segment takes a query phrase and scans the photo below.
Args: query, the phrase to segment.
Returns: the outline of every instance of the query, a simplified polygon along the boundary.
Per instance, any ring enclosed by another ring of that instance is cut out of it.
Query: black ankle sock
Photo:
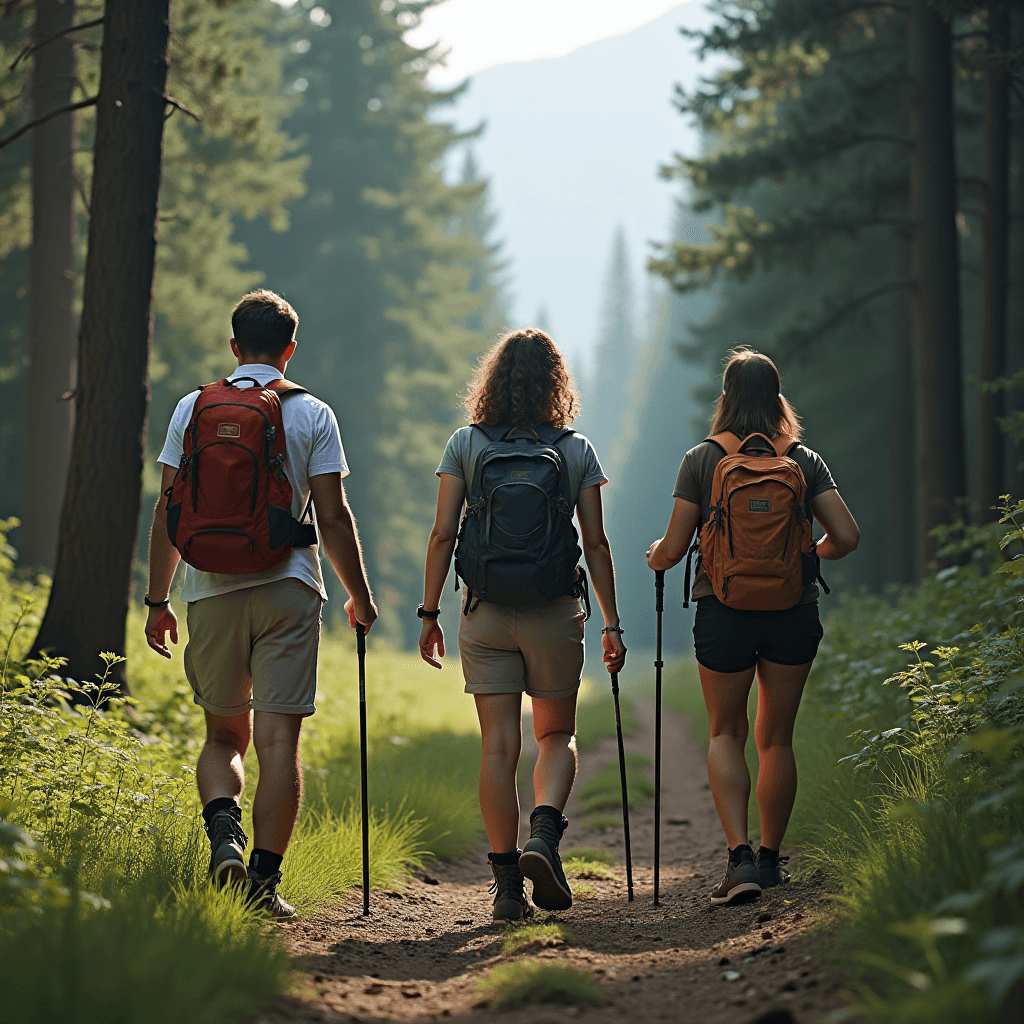
[[[538,805],[531,814],[531,818],[539,814],[544,814],[554,818],[560,823],[563,816],[562,812],[556,808],[550,805]]]
[[[214,816],[218,813],[225,810],[233,812],[233,814],[240,822],[241,818],[240,808],[235,798],[225,797],[214,799],[204,806],[202,813],[205,824],[209,826]]]
[[[740,855],[741,851],[748,850],[753,858],[753,852],[752,847],[748,844],[740,844],[734,849],[729,849],[729,861],[732,863],[738,863],[741,859]]]
[[[767,857],[768,859],[775,860],[779,859],[780,851],[771,849],[761,845],[758,850],[758,855]]]
[[[508,853],[498,854],[493,852],[489,853],[489,858],[490,862],[498,866],[509,866],[518,864],[520,853],[518,849]]]
[[[249,866],[259,878],[267,878],[279,871],[283,860],[283,856],[264,849],[255,848],[251,851]]]

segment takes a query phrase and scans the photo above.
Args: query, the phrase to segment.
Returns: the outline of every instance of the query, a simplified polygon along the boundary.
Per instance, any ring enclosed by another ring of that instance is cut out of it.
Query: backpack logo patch
[[[749,511],[759,513],[769,513],[771,510],[771,504],[770,500],[751,499],[749,503]]]
[[[226,437],[240,437],[240,425],[236,423],[219,423],[217,429],[217,436]]]
[[[529,480],[531,475],[531,471],[513,470],[510,474],[510,480]]]

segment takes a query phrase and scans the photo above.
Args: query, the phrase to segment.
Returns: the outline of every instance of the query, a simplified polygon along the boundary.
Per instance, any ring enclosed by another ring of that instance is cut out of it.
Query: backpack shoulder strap
[[[708,437],[704,440],[712,442],[722,448],[726,455],[734,455],[738,453],[742,447],[743,441],[730,431],[726,431]]]
[[[771,442],[778,456],[781,457],[790,455],[793,449],[798,446],[799,441],[791,436],[784,434],[780,434]]]
[[[265,388],[274,392],[282,399],[288,395],[295,394],[309,394],[308,390],[300,385],[294,383],[283,379],[278,379],[268,383]]]
[[[510,428],[499,425],[492,425],[480,423],[470,424],[483,432],[491,442],[500,442],[508,432]]]

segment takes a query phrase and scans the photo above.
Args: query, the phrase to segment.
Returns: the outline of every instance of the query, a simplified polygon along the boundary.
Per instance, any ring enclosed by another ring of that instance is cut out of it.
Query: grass
[[[616,759],[606,763],[594,777],[581,787],[578,795],[581,814],[586,815],[621,807],[621,783],[619,763]],[[630,753],[625,756],[629,808],[634,809],[641,808],[654,793],[653,784],[646,773],[651,764],[650,759],[638,754]]]
[[[554,922],[513,927],[509,929],[502,940],[501,951],[503,955],[511,956],[535,949],[550,948],[576,944],[577,940],[576,934],[568,925]]]
[[[577,709],[577,746],[580,751],[591,750],[603,736],[615,736],[614,704],[610,689],[598,690],[594,684],[589,683]],[[624,737],[635,735],[641,730],[630,700],[620,694],[620,713]]]
[[[590,972],[562,963],[546,963],[525,960],[497,966],[479,982],[480,995],[496,1008],[512,1007],[528,1003],[554,1003],[579,1006],[601,1006],[607,1001],[603,991]]]
[[[615,862],[615,858],[607,851],[588,848],[568,849],[562,852],[564,870],[568,878],[583,879],[612,879],[616,877],[611,867]]]

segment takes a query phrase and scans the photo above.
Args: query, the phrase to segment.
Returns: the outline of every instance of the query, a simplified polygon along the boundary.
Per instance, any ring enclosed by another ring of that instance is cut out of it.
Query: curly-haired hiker
[[[341,480],[348,472],[336,418],[328,406],[283,377],[296,345],[297,313],[281,296],[261,289],[245,296],[233,310],[231,350],[239,364],[232,376],[184,396],[173,413],[161,453],[163,501],[156,503],[150,539],[146,639],[152,649],[169,659],[166,636],[177,644],[177,621],[168,599],[179,557],[187,561],[180,598],[187,603],[188,644],[184,654],[185,671],[206,720],[206,741],[198,760],[196,778],[211,849],[209,872],[214,885],[245,885],[247,901],[277,918],[295,917],[295,909],[278,894],[282,861],[294,828],[302,794],[302,772],[298,748],[302,719],[314,713],[322,604],[327,598],[321,573],[319,543],[350,597],[345,605],[352,626],[371,627],[377,615],[365,575],[355,522]],[[244,784],[243,759],[252,740],[261,771],[253,803],[254,848],[246,867],[240,801]],[[310,508],[316,510],[316,528],[304,522]]]
[[[839,560],[856,548],[860,533],[821,456],[801,444],[799,420],[781,392],[779,373],[770,359],[747,348],[733,352],[727,364],[709,438],[685,454],[673,492],[674,505],[666,534],[647,550],[648,565],[655,570],[671,569],[685,556],[695,529],[699,529],[699,567],[691,593],[698,603],[693,631],[700,678],[710,724],[708,777],[730,851],[725,878],[710,896],[715,905],[757,898],[762,889],[789,881],[779,855],[798,785],[791,738],[803,688],[822,636],[817,604],[819,559]],[[759,686],[755,738],[760,761],[756,795],[762,829],[756,856],[750,846],[747,827],[750,780],[743,752],[748,733],[747,696],[756,671]],[[827,531],[815,546],[812,541],[812,515]]]
[[[465,582],[459,641],[466,692],[474,695],[482,732],[479,798],[490,845],[495,896],[493,912],[495,920],[516,920],[533,915],[533,905],[526,893],[525,878],[533,880],[533,901],[543,909],[566,909],[573,901],[557,848],[568,822],[562,813],[576,776],[576,702],[584,661],[584,621],[589,608],[586,577],[578,563],[581,552],[571,518],[575,510],[591,582],[604,618],[603,659],[610,673],[620,671],[626,658],[616,606],[611,550],[604,530],[600,486],[607,481],[590,441],[569,429],[578,412],[578,396],[562,354],[546,333],[527,328],[504,336],[481,361],[465,403],[471,425],[458,429],[448,443],[437,471],[440,481],[436,519],[427,549],[420,649],[423,659],[438,669],[446,650],[437,610],[454,551],[457,575]],[[521,749],[521,694],[532,698],[534,733],[540,750],[532,780],[536,805],[531,815],[531,835],[523,850],[518,848],[520,816],[516,771]]]

